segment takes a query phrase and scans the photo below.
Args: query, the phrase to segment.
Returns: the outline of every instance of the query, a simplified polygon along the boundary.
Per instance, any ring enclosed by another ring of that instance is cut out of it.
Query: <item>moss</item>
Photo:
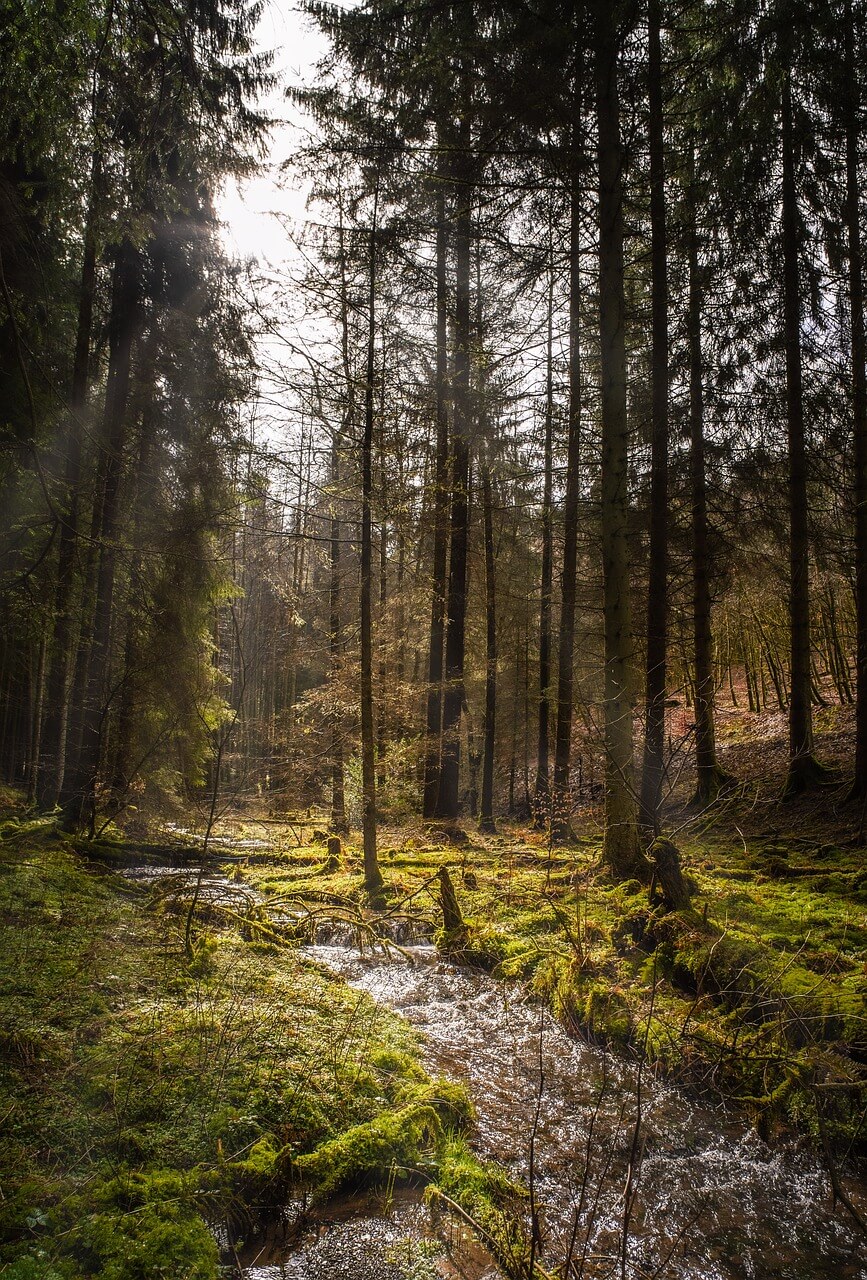
[[[776,836],[744,842],[721,835],[683,843],[681,859],[702,909],[667,916],[665,924],[647,908],[646,891],[637,883],[617,884],[598,876],[596,840],[589,840],[551,858],[543,836],[520,831],[465,851],[473,875],[456,883],[468,930],[455,957],[490,969],[503,977],[525,979],[569,1028],[616,1046],[643,1049],[664,1069],[707,1083],[730,1097],[768,1097],[780,1085],[785,1064],[800,1050],[833,1045],[849,1063],[863,1055],[864,991],[859,979],[867,954],[867,919],[853,900],[864,871],[858,850]],[[451,854],[404,835],[395,864],[395,888],[410,894]],[[817,890],[818,860],[826,879]],[[787,1101],[775,1114],[796,1112]]]
[[[582,987],[583,1004],[581,1005],[582,1023],[592,1037],[601,1043],[626,1045],[632,1040],[633,1021],[628,1000],[623,992],[597,979],[592,979]]]
[[[283,946],[264,954],[231,926],[199,934],[191,964],[183,956],[183,920],[147,910],[147,895],[104,871],[93,872],[48,829],[0,844],[0,921],[5,926],[0,953],[0,1008],[6,1033],[0,1048],[0,1163],[2,1174],[0,1270],[22,1276],[179,1277],[208,1280],[217,1275],[215,1246],[203,1218],[285,1201],[290,1155],[303,1156],[384,1114],[401,1116],[397,1137],[429,1120],[431,1131],[466,1121],[468,1103],[461,1089],[431,1084],[418,1062],[416,1042],[404,1024]]]
[[[501,1166],[479,1160],[462,1139],[448,1142],[441,1155],[436,1182],[428,1191],[428,1197],[436,1201],[437,1195],[443,1195],[459,1207],[475,1225],[487,1247],[506,1275],[528,1275],[530,1251],[530,1239],[526,1221],[527,1191],[511,1177]]]
[[[149,1203],[134,1211],[97,1213],[89,1215],[70,1232],[67,1238],[67,1246],[87,1274],[98,1275],[101,1280],[219,1280],[219,1260],[216,1242],[199,1214],[182,1205],[164,1202],[156,1204]]]
[[[394,1175],[403,1179],[432,1169],[438,1152],[442,1149],[449,1128],[467,1123],[471,1106],[463,1087],[447,1081],[437,1081],[419,1086],[407,1086],[402,1092],[402,1104],[398,1109],[381,1114],[324,1143],[314,1151],[293,1160],[294,1173],[322,1199],[343,1188],[379,1181]]]

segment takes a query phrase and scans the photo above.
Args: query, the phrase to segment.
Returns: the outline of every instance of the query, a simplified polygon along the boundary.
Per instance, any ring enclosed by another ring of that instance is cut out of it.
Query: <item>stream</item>
[[[466,1081],[477,1111],[477,1145],[482,1155],[500,1161],[527,1180],[534,1123],[535,1188],[543,1219],[544,1261],[553,1271],[569,1251],[586,1278],[620,1274],[624,1187],[634,1138],[639,1078],[638,1067],[567,1036],[538,1002],[527,1000],[518,986],[440,960],[431,945],[414,946],[389,954],[334,942],[308,948],[309,954],[404,1017],[423,1034],[428,1069]],[[702,1104],[679,1089],[646,1076],[641,1081],[641,1140],[627,1248],[627,1276],[696,1280],[866,1280],[867,1244],[841,1208],[833,1212],[828,1177],[807,1148],[793,1142],[768,1146],[742,1118]],[[320,1269],[313,1261],[300,1270],[253,1266],[246,1273],[248,1280],[283,1276],[315,1280],[344,1273]],[[363,1272],[365,1280],[391,1280],[388,1266]],[[863,1212],[867,1196],[863,1187],[849,1188]]]
[[[542,1226],[543,1264],[555,1272],[570,1255],[574,1275],[592,1280],[622,1275],[624,1193],[633,1152],[632,1198],[623,1275],[638,1280],[867,1280],[867,1243],[842,1207],[833,1208],[828,1176],[806,1144],[793,1141],[765,1144],[743,1116],[713,1107],[608,1052],[568,1036],[539,1002],[528,999],[520,986],[443,961],[429,943],[359,950],[350,928],[320,929],[307,954],[403,1017],[422,1035],[424,1061],[429,1071],[465,1081],[477,1110],[474,1144],[481,1156],[499,1161],[528,1183],[531,1173]],[[286,1238],[278,1228],[244,1248],[238,1259],[245,1280],[404,1280],[409,1276],[493,1280],[499,1273],[463,1231],[435,1222],[416,1192],[387,1197],[348,1197],[307,1218],[304,1234]],[[209,872],[207,894],[238,894],[239,887]],[[867,1210],[867,1185],[850,1180],[846,1188],[863,1215]],[[445,1248],[431,1271],[432,1250]]]

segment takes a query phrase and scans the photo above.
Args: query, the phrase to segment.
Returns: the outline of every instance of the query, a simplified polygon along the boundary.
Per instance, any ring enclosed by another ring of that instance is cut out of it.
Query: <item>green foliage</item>
[[[79,1261],[85,1274],[97,1275],[103,1280],[216,1280],[219,1274],[217,1245],[200,1214],[195,1209],[176,1202],[146,1200],[141,1204],[113,1212],[91,1213],[67,1233],[65,1243]]]

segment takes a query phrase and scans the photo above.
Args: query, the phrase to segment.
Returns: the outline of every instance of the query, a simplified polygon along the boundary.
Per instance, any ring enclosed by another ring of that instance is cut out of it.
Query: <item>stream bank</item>
[[[540,1208],[547,1265],[563,1262],[572,1241],[572,1259],[585,1259],[587,1276],[609,1274],[621,1255],[624,1191],[640,1105],[641,1118],[627,1246],[628,1275],[660,1274],[680,1280],[863,1280],[867,1275],[865,1240],[840,1209],[833,1209],[827,1175],[804,1143],[766,1144],[742,1117],[707,1105],[604,1051],[568,1037],[540,1005],[517,986],[442,961],[429,945],[407,949],[403,955],[331,944],[312,947],[309,953],[423,1031],[427,1069],[465,1081],[475,1105],[477,1137],[483,1156],[501,1161],[526,1181],[533,1177]],[[867,1208],[867,1187],[850,1183],[850,1193]]]
[[[215,1280],[224,1274],[218,1250],[219,1223],[231,1223],[227,1244],[250,1238],[290,1200],[301,1163],[343,1141],[347,1176],[384,1186],[404,1166],[418,1171],[422,1182],[467,1116],[468,1102],[460,1086],[434,1080],[420,1064],[417,1039],[404,1022],[291,946],[273,944],[259,934],[247,887],[192,868],[116,875],[86,858],[48,822],[7,822],[0,841],[0,1268],[4,1280],[156,1280]],[[190,956],[185,954],[183,894],[172,895],[167,879],[187,894],[198,885],[200,905]],[[306,1193],[315,1196],[324,1177],[307,1168]]]

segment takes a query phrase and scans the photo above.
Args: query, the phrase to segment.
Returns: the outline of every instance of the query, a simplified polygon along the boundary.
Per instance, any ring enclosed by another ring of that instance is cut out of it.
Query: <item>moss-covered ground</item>
[[[498,1170],[481,1168],[463,1138],[471,1108],[460,1088],[429,1079],[419,1064],[418,1044],[404,1024],[320,969],[295,946],[328,919],[352,920],[362,936],[387,917],[412,921],[462,960],[528,983],[569,1028],[747,1110],[767,1135],[788,1126],[812,1135],[833,1163],[867,1149],[867,865],[850,821],[820,821],[802,806],[761,810],[738,800],[674,833],[692,895],[692,909],[668,913],[635,881],[617,885],[606,875],[591,810],[573,843],[556,849],[533,827],[502,824],[498,835],[466,837],[416,823],[379,832],[384,888],[373,902],[362,892],[360,839],[350,837],[335,864],[313,814],[304,823],[251,813],[224,821],[218,834],[235,853],[228,874],[255,892],[259,905],[249,912],[200,904],[185,953],[185,905],[118,876],[117,864],[139,856],[122,843],[75,847],[47,823],[10,811],[0,834],[2,1037],[0,1041],[0,1273],[14,1280],[160,1276],[210,1280],[219,1273],[212,1226],[230,1219],[242,1233],[296,1192],[322,1197],[359,1184],[430,1178],[485,1231],[496,1254],[521,1211],[521,1195]],[[466,927],[444,937],[438,872],[448,867]]]
[[[403,1022],[317,967],[292,946],[275,945],[233,921],[196,920],[191,955],[184,952],[184,910],[165,910],[165,900],[126,880],[59,836],[50,825],[7,813],[0,846],[0,1273],[9,1280],[67,1280],[90,1275],[112,1280],[212,1280],[221,1273],[213,1228],[228,1221],[243,1236],[292,1194],[323,1198],[341,1187],[426,1178],[455,1164],[456,1137],[471,1115],[461,1087],[429,1078],[419,1065],[416,1041]]]

